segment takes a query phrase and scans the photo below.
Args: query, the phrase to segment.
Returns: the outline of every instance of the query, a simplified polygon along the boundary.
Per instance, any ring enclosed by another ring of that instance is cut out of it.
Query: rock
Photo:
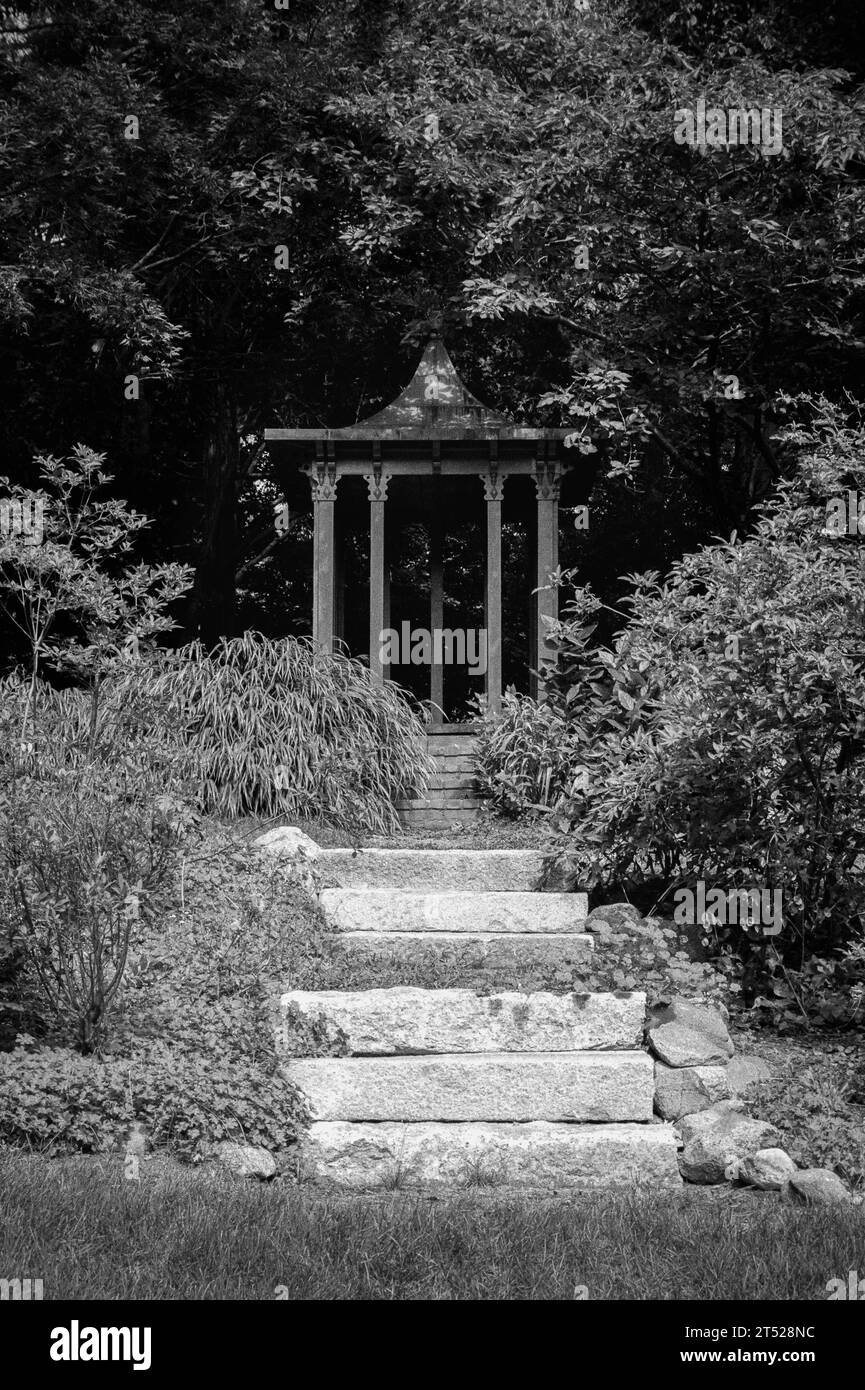
[[[784,1150],[777,1148],[768,1148],[759,1150],[751,1156],[745,1158],[738,1163],[738,1176],[740,1180],[749,1185],[765,1190],[782,1190],[785,1184],[797,1171],[795,1163]]]
[[[687,1067],[705,1065],[726,1065],[734,1050],[723,1016],[713,1004],[675,998],[670,1004],[653,1011],[646,1035],[651,1049],[660,1060],[673,1067]]]
[[[700,1184],[718,1183],[723,1181],[731,1164],[738,1163],[764,1149],[772,1146],[780,1137],[776,1129],[768,1123],[750,1118],[737,1109],[735,1102],[727,1100],[699,1113],[683,1117],[678,1126],[683,1146],[679,1159],[679,1166],[683,1177],[688,1181]]]
[[[277,827],[258,836],[254,842],[255,846],[265,852],[281,856],[298,856],[310,859],[316,859],[321,852],[317,843],[296,827]]]
[[[757,1057],[744,1054],[738,1054],[729,1061],[727,1068],[727,1076],[732,1094],[737,1095],[743,1094],[750,1086],[772,1078],[775,1074],[775,1069],[768,1063]]]
[[[731,1094],[727,1078],[727,1068],[719,1066],[672,1067],[661,1061],[655,1061],[655,1106],[659,1114],[666,1120],[676,1120],[686,1115],[708,1109],[720,1101],[730,1098]]]
[[[209,1156],[239,1176],[256,1178],[265,1181],[274,1178],[277,1172],[276,1162],[268,1150],[258,1146],[246,1145],[230,1141],[223,1141],[212,1146],[209,1152]]]
[[[433,1123],[351,1123],[337,1121],[312,1124],[301,1150],[309,1176],[347,1188],[389,1187],[424,1188],[450,1187],[493,1188],[499,1186],[555,1190],[627,1187],[639,1182],[658,1188],[681,1188],[681,1181],[676,1162],[676,1141],[671,1126],[638,1124],[569,1124],[544,1122],[439,1124]]]
[[[533,1121],[583,1122],[648,1121],[652,1115],[653,1071],[651,1060],[644,1052],[629,1051],[574,1053],[496,1053],[364,1058],[309,1058],[292,1060],[285,1065],[285,1075],[306,1095],[313,1120],[388,1121]]]
[[[588,915],[585,926],[586,931],[594,932],[606,930],[621,933],[632,933],[634,928],[642,923],[642,916],[636,908],[627,903],[611,903],[594,908]]]
[[[125,1144],[125,1152],[127,1156],[132,1155],[141,1158],[146,1153],[148,1142],[146,1127],[140,1121],[134,1121],[131,1126]]]
[[[852,1195],[843,1182],[833,1171],[822,1168],[812,1168],[799,1171],[789,1178],[784,1189],[784,1195],[791,1200],[801,1204],[825,1206],[849,1203],[853,1201]]]
[[[318,898],[326,920],[338,931],[485,933],[576,933],[585,930],[586,893],[474,892],[421,892],[341,888],[323,890]]]
[[[528,1052],[576,1052],[597,1049],[639,1049],[646,1007],[644,993],[572,993],[566,994],[505,992],[482,995],[467,989],[428,989],[406,986],[358,991],[291,991],[282,996],[281,1007],[284,1024],[279,1040],[282,1051],[292,1054],[292,1015],[311,1020],[323,1018],[333,1039],[342,1031],[350,1054],[373,1056],[437,1053]]]

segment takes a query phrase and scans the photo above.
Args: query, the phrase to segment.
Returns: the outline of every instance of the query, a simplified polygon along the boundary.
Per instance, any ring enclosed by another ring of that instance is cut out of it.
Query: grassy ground
[[[590,1300],[825,1299],[826,1282],[864,1264],[865,1209],[807,1211],[782,1204],[776,1197],[688,1190],[668,1196],[640,1192],[537,1202],[518,1197],[459,1197],[433,1201],[398,1192],[375,1198],[327,1198],[279,1181],[262,1187],[213,1170],[191,1170],[156,1160],[142,1164],[140,1182],[125,1180],[120,1159],[56,1160],[0,1152],[0,1179],[6,1207],[0,1244],[0,1266],[8,1276],[44,1278],[45,1298],[270,1299],[280,1287],[290,1299],[508,1299],[574,1299],[576,1286],[585,1285]]]

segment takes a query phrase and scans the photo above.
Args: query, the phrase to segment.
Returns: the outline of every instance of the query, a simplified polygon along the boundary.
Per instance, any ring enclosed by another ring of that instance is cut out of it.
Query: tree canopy
[[[374,412],[403,385],[434,313],[442,315],[449,347],[472,391],[513,414],[581,429],[593,527],[568,558],[601,595],[615,594],[622,569],[665,568],[697,542],[752,525],[753,509],[789,470],[782,392],[862,393],[865,110],[855,1],[822,6],[819,27],[805,1],[754,8],[741,0],[677,0],[673,5],[542,0],[293,1],[199,0],[24,0],[2,8],[0,207],[4,471],[32,484],[38,454],[67,455],[77,443],[106,454],[117,495],[151,517],[147,560],[192,565],[197,578],[181,618],[186,634],[213,641],[247,626],[302,625],[288,545],[272,545],[273,478],[260,435],[267,424],[344,424]],[[703,98],[720,108],[781,108],[784,148],[775,156],[747,146],[701,153],[674,140],[674,112]]]

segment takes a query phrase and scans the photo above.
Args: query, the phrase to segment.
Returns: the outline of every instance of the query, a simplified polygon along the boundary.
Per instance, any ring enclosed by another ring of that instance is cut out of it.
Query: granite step
[[[467,989],[431,989],[404,986],[360,991],[287,991],[280,999],[281,1026],[277,1038],[279,1053],[290,1056],[299,1036],[295,1024],[318,1023],[330,1040],[341,1038],[350,1056],[378,1056],[451,1053],[523,1052],[574,1052],[604,1049],[634,1050],[641,1045],[646,1014],[646,995],[640,992],[568,994],[505,992],[482,995]]]
[[[671,1125],[624,1123],[574,1125],[537,1120],[521,1123],[358,1123],[331,1121],[313,1123],[301,1148],[301,1161],[309,1177],[324,1184],[353,1189],[463,1189],[494,1194],[497,1188],[516,1188],[538,1193],[626,1188],[643,1183],[653,1188],[681,1188],[675,1133]]]
[[[588,907],[586,893],[478,892],[451,891],[425,892],[338,888],[321,890],[319,904],[327,921],[338,930],[347,932],[370,931],[374,932],[469,933],[480,934],[579,933],[585,930]]]
[[[440,1054],[433,1056],[296,1058],[284,1063],[285,1074],[304,1094],[312,1120],[435,1122],[547,1120],[557,1122],[649,1122],[653,1116],[654,1070],[652,1059],[643,1051],[518,1053]]]
[[[336,950],[351,958],[352,962],[390,976],[394,984],[414,978],[423,982],[426,971],[436,978],[447,975],[449,984],[471,986],[478,982],[502,980],[511,988],[563,983],[576,988],[591,968],[595,943],[588,933],[550,933],[388,932],[360,931],[339,933],[334,940]]]
[[[445,890],[489,892],[534,891],[543,873],[544,853],[536,850],[510,850],[322,849],[316,862],[327,878],[344,887],[436,892]]]

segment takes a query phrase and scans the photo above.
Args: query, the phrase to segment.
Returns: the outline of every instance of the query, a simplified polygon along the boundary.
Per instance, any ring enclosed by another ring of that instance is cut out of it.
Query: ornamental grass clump
[[[162,656],[159,662],[126,677],[161,698],[186,731],[191,776],[203,810],[233,817],[245,815],[320,817],[341,828],[390,833],[398,826],[394,800],[423,791],[431,773],[421,715],[394,683],[376,684],[364,663],[340,654],[318,652],[310,639],[270,639],[250,631],[239,638],[225,639],[209,654],[199,642]]]

